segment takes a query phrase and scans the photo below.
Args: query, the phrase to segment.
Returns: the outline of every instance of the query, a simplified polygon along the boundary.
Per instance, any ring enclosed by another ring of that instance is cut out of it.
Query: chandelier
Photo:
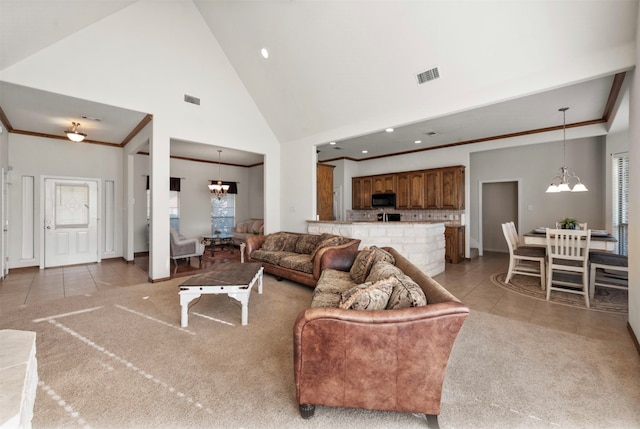
[[[218,179],[217,183],[212,183],[208,185],[209,191],[216,196],[218,200],[222,199],[227,193],[229,189],[229,185],[223,184],[219,177],[221,177],[220,170],[221,167],[220,158],[222,150],[218,150],[219,156],[219,163],[218,161],[219,170]]]
[[[563,164],[560,168],[560,173],[552,179],[552,181],[546,191],[548,193],[553,193],[569,191],[574,192],[584,192],[588,190],[584,184],[582,184],[580,179],[573,170],[569,169],[566,165],[566,111],[570,108],[564,107],[559,109],[563,114]],[[573,190],[570,186],[569,182],[575,179],[577,182],[573,188]]]
[[[65,130],[65,133],[69,139],[75,142],[80,142],[88,135],[77,130],[80,125],[80,123],[72,122],[72,127],[69,129]]]

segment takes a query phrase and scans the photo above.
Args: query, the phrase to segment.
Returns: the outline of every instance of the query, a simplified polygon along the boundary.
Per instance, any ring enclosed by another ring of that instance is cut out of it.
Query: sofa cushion
[[[365,310],[385,310],[391,294],[396,280],[393,276],[388,278],[380,280],[374,283],[369,282],[358,285],[342,293],[339,307],[344,309]]]
[[[408,276],[402,272],[392,276],[393,280],[393,288],[386,307],[388,309],[398,309],[423,306],[428,304],[427,303],[426,297],[421,287]]]
[[[268,251],[261,248],[251,252],[251,259],[267,263],[274,265],[279,265],[281,259],[285,256],[289,254],[289,253],[281,251]]]
[[[271,234],[266,237],[261,249],[267,251],[286,251],[293,252],[295,251],[296,243],[299,235],[285,232],[279,232],[277,233]]]
[[[383,261],[374,263],[368,275],[364,281],[374,283],[382,279],[385,279],[393,275],[399,275],[403,274],[399,268],[387,261]]]
[[[249,229],[248,227],[246,232],[250,232],[255,234],[261,232],[261,229],[263,232],[263,227],[264,221],[259,219],[257,220],[253,220]]]
[[[313,260],[318,251],[325,247],[336,246],[347,243],[351,240],[350,238],[336,235],[329,235],[327,238],[322,237],[311,254],[311,260]]]
[[[301,234],[298,239],[295,248],[295,253],[300,253],[311,254],[317,245],[321,238],[321,235],[309,234]]]
[[[282,267],[306,273],[311,274],[313,273],[313,263],[309,254],[302,254],[291,252],[283,252],[284,254],[279,260],[278,265]]]
[[[312,308],[323,307],[337,308],[340,302],[342,293],[354,286],[354,284],[348,272],[331,269],[323,270],[317,283],[317,287],[314,290],[311,305]]]

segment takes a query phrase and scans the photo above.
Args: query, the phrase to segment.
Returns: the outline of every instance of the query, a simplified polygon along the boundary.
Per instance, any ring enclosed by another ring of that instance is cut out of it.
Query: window
[[[612,182],[613,186],[613,235],[618,241],[618,253],[622,255],[628,255],[628,212],[629,190],[629,158],[628,153],[618,154],[613,156],[613,178]]]
[[[218,231],[224,234],[231,234],[232,231],[235,224],[235,194],[228,194],[219,200],[216,196],[211,197],[212,205],[211,232],[213,236]]]
[[[179,233],[179,220],[180,216],[179,199],[179,191],[169,191],[169,209],[170,227],[174,229]],[[147,189],[147,221],[149,221],[151,208],[150,205],[150,191],[151,190]]]

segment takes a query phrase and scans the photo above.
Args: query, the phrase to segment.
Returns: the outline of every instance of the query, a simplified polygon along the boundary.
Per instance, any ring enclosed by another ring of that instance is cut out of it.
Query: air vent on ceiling
[[[428,136],[433,136],[438,135],[440,134],[436,131],[432,130],[429,130],[424,133],[424,134]]]
[[[420,85],[429,81],[436,79],[440,77],[439,72],[437,67],[433,68],[423,72],[416,75],[417,80]]]
[[[200,99],[196,97],[185,94],[184,97],[184,101],[192,104],[199,105],[200,105]]]
[[[88,115],[81,115],[81,118],[84,119],[92,121],[96,121],[97,122],[102,121],[102,118],[90,116]]]

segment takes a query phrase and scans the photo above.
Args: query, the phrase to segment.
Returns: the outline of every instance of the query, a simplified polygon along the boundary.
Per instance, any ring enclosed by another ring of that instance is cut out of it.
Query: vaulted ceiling
[[[635,46],[638,0],[598,1],[365,1],[237,1],[173,0],[184,2],[192,1],[280,142],[293,142],[313,138],[319,141],[319,160],[341,157],[361,159],[437,146],[445,146],[558,127],[563,121],[558,108],[568,106],[567,124],[606,122],[609,129],[616,114],[625,116],[623,75],[635,64],[616,60]],[[0,0],[0,71],[113,14],[119,13],[137,1],[63,0],[31,1]],[[51,118],[57,114],[42,100],[56,95],[15,87],[0,86],[0,106],[14,129],[44,134],[63,131]],[[121,144],[148,112],[134,112],[88,102],[85,112],[123,117],[110,128],[91,134],[102,142]],[[416,75],[437,67],[439,77],[419,85]],[[603,60],[598,68],[584,66],[597,56]],[[179,155],[189,157],[189,145],[174,145],[184,151]],[[259,55],[262,48],[270,50],[268,60]],[[625,118],[616,118],[617,126],[625,128]],[[83,101],[63,99],[60,105]],[[395,127],[394,133],[384,133],[386,127]]]

